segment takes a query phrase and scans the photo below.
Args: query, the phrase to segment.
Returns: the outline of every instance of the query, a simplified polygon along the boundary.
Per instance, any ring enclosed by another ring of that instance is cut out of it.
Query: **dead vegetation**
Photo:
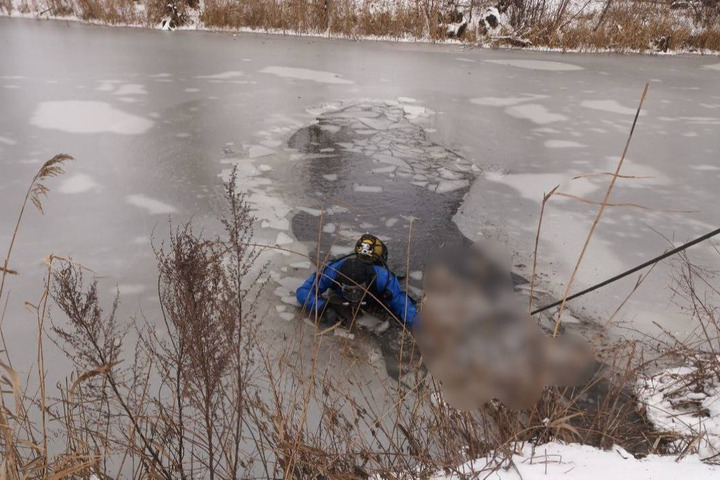
[[[312,0],[206,0],[202,5],[196,0],[47,0],[20,0],[15,7],[21,13],[60,17],[76,16],[84,20],[111,24],[160,25],[175,27],[198,25],[212,29],[216,28],[233,30],[246,28],[261,31],[307,34],[321,34],[349,38],[376,37],[441,41],[451,38],[467,43],[493,46],[534,47],[587,51],[605,50],[621,52],[720,51],[720,3],[716,0],[611,0],[582,2],[535,0],[506,0],[494,1],[458,0],[449,2],[425,0],[402,1]],[[2,0],[0,8],[10,14],[11,0]]]
[[[357,356],[347,349],[333,369],[319,361],[327,342],[317,331],[287,340],[286,346],[270,348],[259,333],[261,319],[258,301],[264,270],[258,263],[258,248],[251,245],[253,219],[242,195],[235,193],[235,176],[226,186],[227,209],[221,220],[224,233],[209,238],[195,232],[191,223],[174,228],[167,242],[155,247],[161,319],[118,318],[118,296],[105,308],[95,280],[85,278],[93,274],[77,263],[50,256],[42,299],[28,308],[38,316],[37,377],[23,382],[8,358],[1,365],[4,370],[0,409],[2,472],[5,478],[153,478],[367,478],[372,474],[425,477],[437,472],[453,472],[463,462],[485,455],[505,456],[516,442],[539,442],[555,439],[609,447],[617,443],[638,454],[664,450],[664,443],[653,436],[645,418],[635,411],[633,351],[618,348],[605,353],[607,367],[599,369],[590,384],[574,390],[548,389],[539,403],[528,411],[514,412],[494,401],[473,412],[461,413],[444,404],[440,387],[417,363],[402,365],[403,383],[363,376]],[[47,388],[43,340],[50,338],[74,363],[73,375],[54,389]],[[27,195],[41,209],[40,196],[48,192],[43,182],[67,157],[57,157],[44,166]],[[58,309],[50,328],[45,327],[50,298]],[[415,349],[411,334],[401,331],[404,348]],[[11,272],[8,254],[3,275]]]

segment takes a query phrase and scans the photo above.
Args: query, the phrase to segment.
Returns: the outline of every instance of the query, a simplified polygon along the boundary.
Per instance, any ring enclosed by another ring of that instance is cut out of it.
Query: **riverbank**
[[[673,1],[647,2],[636,0],[537,0],[486,2],[479,4],[465,0],[447,3],[426,5],[398,0],[371,1],[353,0],[296,1],[288,0],[277,2],[257,0],[240,4],[224,0],[175,0],[168,2],[153,0],[54,0],[46,4],[31,0],[0,0],[0,14],[33,18],[73,20],[96,24],[153,28],[266,33],[371,40],[423,42],[447,42],[494,48],[517,48],[550,51],[602,52],[666,54],[683,53],[718,54],[720,48],[720,4],[716,2]]]

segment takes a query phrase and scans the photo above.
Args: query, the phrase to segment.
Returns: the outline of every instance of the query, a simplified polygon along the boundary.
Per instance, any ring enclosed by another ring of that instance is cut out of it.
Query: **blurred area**
[[[509,253],[498,243],[483,241],[469,246],[442,249],[429,263],[424,275],[421,317],[414,331],[420,350],[430,372],[441,382],[446,401],[456,409],[468,411],[481,407],[487,401],[497,399],[511,409],[529,408],[539,400],[544,388],[548,386],[570,387],[581,385],[589,380],[594,370],[595,362],[590,345],[582,338],[569,335],[554,338],[546,335],[537,323],[519,304],[513,292]]]

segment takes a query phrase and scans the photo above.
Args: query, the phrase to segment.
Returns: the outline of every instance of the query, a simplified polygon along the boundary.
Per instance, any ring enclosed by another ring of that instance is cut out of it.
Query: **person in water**
[[[324,267],[319,276],[315,272],[296,290],[296,297],[302,308],[313,316],[317,314],[323,326],[332,326],[343,321],[352,321],[360,308],[379,303],[387,308],[410,329],[413,325],[418,314],[415,304],[402,288],[397,278],[387,267],[388,250],[384,243],[373,235],[365,234],[357,242],[353,253],[347,256],[331,262]]]

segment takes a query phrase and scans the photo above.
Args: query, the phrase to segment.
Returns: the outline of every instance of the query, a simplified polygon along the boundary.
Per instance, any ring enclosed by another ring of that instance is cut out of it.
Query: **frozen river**
[[[528,275],[542,194],[559,184],[562,192],[600,201],[610,177],[601,175],[572,180],[579,175],[612,171],[620,155],[645,81],[650,83],[649,95],[622,173],[643,178],[619,179],[612,201],[647,207],[611,207],[602,219],[579,273],[576,290],[651,258],[668,248],[666,237],[679,243],[720,226],[717,186],[720,182],[720,60],[715,57],[657,57],[494,51],[447,45],[374,43],[248,34],[165,32],[0,18],[0,247],[5,248],[27,185],[42,162],[62,151],[76,157],[63,177],[53,182],[44,217],[32,210],[22,227],[13,266],[21,275],[11,279],[11,302],[4,328],[12,350],[20,350],[24,341],[33,342],[35,326],[19,300],[36,300],[40,293],[44,257],[51,253],[76,260],[97,272],[108,295],[118,284],[125,306],[150,312],[156,306],[156,269],[149,238],[163,239],[168,214],[202,222],[217,210],[221,176],[235,163],[259,218],[257,234],[264,241],[304,252],[313,251],[321,228],[322,251],[341,255],[360,232],[372,231],[385,237],[391,246],[391,264],[404,273],[407,238],[411,237],[411,273],[420,270],[424,259],[435,247],[488,237],[498,238],[510,246],[518,274]],[[559,196],[548,204],[540,250],[541,287],[559,295],[568,279],[597,207]],[[622,324],[648,333],[658,324],[678,333],[692,328],[671,298],[669,263],[656,268],[617,319]],[[278,307],[266,320],[281,322],[292,319],[291,290],[310,271],[299,257],[274,274]],[[635,282],[635,276],[571,304],[602,321],[617,307]],[[709,243],[691,250],[691,258],[703,265],[717,265],[718,256]]]

